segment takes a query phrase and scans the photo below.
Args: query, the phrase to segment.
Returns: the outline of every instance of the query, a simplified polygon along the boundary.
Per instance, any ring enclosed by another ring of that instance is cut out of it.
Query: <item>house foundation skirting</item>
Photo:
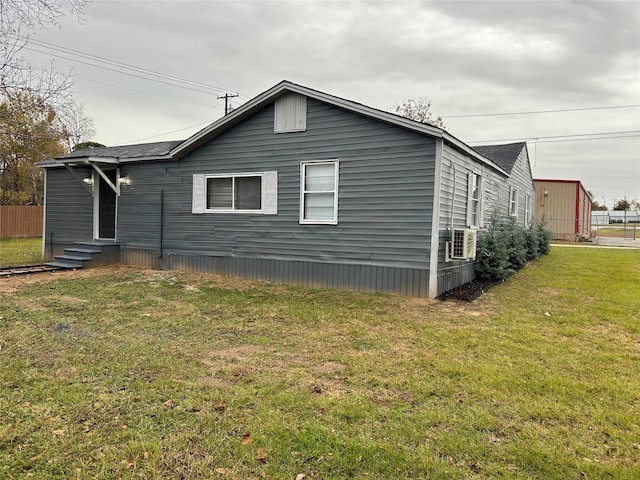
[[[464,261],[457,264],[440,264],[438,268],[438,283],[437,294],[440,295],[449,290],[473,280],[476,278],[475,267],[475,262],[471,261]]]
[[[120,261],[125,264],[146,266],[163,269],[193,271],[260,280],[314,287],[371,292],[379,291],[417,297],[426,297],[428,293],[428,284],[429,270],[408,268],[324,263],[253,258],[243,258],[203,255],[165,254],[161,261],[155,253],[125,249],[121,249]]]

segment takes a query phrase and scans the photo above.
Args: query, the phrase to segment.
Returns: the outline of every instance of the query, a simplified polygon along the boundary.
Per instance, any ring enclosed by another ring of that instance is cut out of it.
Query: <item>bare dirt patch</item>
[[[317,366],[313,369],[316,374],[321,375],[331,375],[342,372],[346,369],[346,365],[339,362],[329,361]]]
[[[204,386],[215,388],[227,388],[233,386],[232,382],[225,379],[212,376],[204,376],[206,377],[201,377],[197,379],[197,383]]]

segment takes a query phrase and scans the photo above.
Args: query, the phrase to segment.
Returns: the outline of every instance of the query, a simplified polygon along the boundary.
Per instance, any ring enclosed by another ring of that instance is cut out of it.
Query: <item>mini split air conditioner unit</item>
[[[476,252],[477,230],[471,229],[454,229],[452,235],[451,247],[450,251],[452,259],[460,259],[471,260],[476,258]]]

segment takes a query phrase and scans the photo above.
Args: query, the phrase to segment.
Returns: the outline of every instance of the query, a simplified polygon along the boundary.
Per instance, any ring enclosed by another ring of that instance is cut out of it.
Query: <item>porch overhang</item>
[[[120,159],[116,157],[82,157],[80,158],[69,158],[57,159],[56,162],[63,165],[71,174],[94,197],[95,191],[94,184],[91,178],[88,183],[86,178],[81,178],[75,170],[78,167],[89,167],[98,174],[115,193],[118,196],[120,196],[120,179],[117,175],[115,185],[103,171],[103,167],[107,166],[110,167],[120,165]]]

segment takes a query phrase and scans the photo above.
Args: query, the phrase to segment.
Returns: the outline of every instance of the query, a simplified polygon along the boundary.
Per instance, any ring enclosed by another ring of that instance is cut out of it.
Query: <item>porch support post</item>
[[[90,164],[98,173],[105,181],[110,188],[115,192],[117,196],[120,196],[120,188],[119,181],[116,180],[116,184],[115,186],[103,171],[98,165],[94,163],[90,163]]]
[[[80,177],[71,166],[66,163],[64,164],[67,169],[72,175],[74,177],[82,184],[92,196],[94,196],[94,192],[92,184],[91,186],[87,185],[84,181],[84,179],[80,178]]]

